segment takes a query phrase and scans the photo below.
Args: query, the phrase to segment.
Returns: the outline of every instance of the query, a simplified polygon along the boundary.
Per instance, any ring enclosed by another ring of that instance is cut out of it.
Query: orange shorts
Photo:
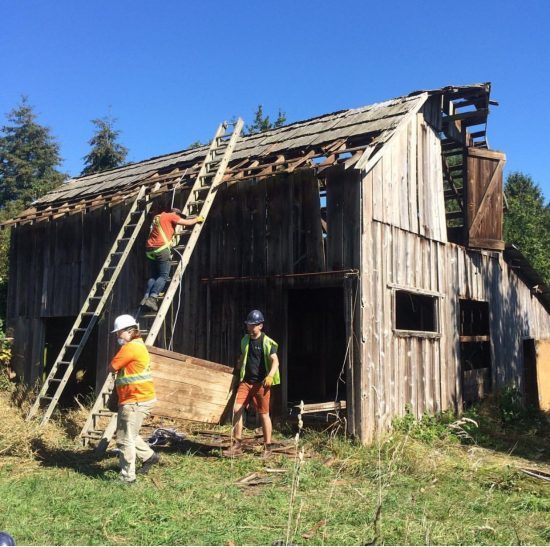
[[[236,398],[236,405],[242,405],[246,408],[253,400],[254,406],[259,414],[269,414],[270,397],[271,387],[264,387],[262,383],[253,383],[241,382],[238,388]]]

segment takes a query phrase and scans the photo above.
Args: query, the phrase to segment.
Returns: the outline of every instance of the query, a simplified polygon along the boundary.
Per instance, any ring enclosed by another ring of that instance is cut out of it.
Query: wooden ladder
[[[136,240],[148,212],[151,206],[151,202],[145,193],[146,187],[142,185],[125,219],[90,291],[38,395],[27,416],[27,421],[40,415],[40,426],[44,425],[49,420],[70,377],[87,341],[91,334],[93,329],[101,315],[118,277]]]
[[[185,215],[199,215],[206,219],[224,175],[234,149],[243,127],[243,121],[239,118],[235,124],[224,123],[220,124],[189,194],[183,211]],[[174,249],[179,253],[179,260],[173,261],[170,283],[162,299],[158,311],[139,315],[140,327],[146,326],[142,331],[146,336],[145,344],[150,346],[154,344],[161,329],[181,282],[204,225],[204,223],[197,223],[190,229],[183,229],[178,235],[179,240]],[[115,386],[115,374],[109,373],[80,434],[81,441],[85,446],[92,442],[97,442],[96,452],[101,454],[105,451],[116,430],[116,413],[108,410],[108,403]],[[105,419],[109,419],[106,426]]]

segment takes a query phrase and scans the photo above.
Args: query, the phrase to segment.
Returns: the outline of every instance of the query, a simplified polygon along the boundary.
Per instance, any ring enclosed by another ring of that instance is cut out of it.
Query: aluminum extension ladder
[[[93,329],[101,315],[118,277],[136,240],[152,203],[146,193],[146,187],[142,186],[139,191],[112,246],[86,299],[38,395],[27,416],[27,421],[41,414],[40,426],[44,425],[50,418],[69,379],[88,339]]]
[[[243,121],[239,118],[235,124],[222,123],[218,129],[208,151],[183,209],[184,215],[200,215],[206,219],[223,178],[228,164],[243,127]],[[140,329],[147,322],[146,329],[141,329],[146,336],[145,345],[153,345],[162,327],[182,279],[203,227],[205,223],[196,224],[190,229],[185,229],[179,233],[179,241],[174,248],[180,255],[179,260],[173,261],[173,270],[170,275],[170,282],[157,312],[147,313],[140,316]],[[109,373],[80,434],[81,441],[86,446],[91,442],[97,443],[96,452],[101,454],[105,451],[116,430],[116,413],[109,410],[109,400],[114,389],[115,374]],[[232,132],[227,130],[232,126]]]

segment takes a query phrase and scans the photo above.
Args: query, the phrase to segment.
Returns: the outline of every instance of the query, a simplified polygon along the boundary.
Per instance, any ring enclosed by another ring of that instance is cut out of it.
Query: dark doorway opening
[[[459,319],[462,389],[462,397],[464,406],[469,406],[485,398],[492,390],[492,365],[489,320],[489,307],[488,302],[465,299],[461,299],[459,309],[460,314]]]
[[[288,349],[287,354],[288,372],[287,376],[288,386],[288,404],[298,403],[302,400],[306,403],[326,402],[336,400],[345,400],[346,396],[344,362],[346,351],[346,344],[343,289],[339,287],[314,289],[294,289],[288,291]]]
[[[75,405],[75,395],[87,395],[94,391],[96,378],[96,364],[98,335],[96,324],[81,354],[60,399],[59,404],[66,407]],[[75,321],[76,317],[55,317],[43,319],[45,327],[45,342],[43,358],[43,369],[42,382],[46,379]]]
[[[539,409],[539,397],[537,381],[537,363],[535,343],[535,339],[527,339],[523,341],[524,382],[525,388],[525,405]]]

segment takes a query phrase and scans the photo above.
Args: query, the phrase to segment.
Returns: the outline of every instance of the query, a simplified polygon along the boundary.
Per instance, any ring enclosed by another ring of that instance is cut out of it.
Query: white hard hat
[[[121,330],[123,330],[133,326],[139,328],[136,320],[131,315],[125,314],[117,317],[114,322],[114,327],[111,333],[115,333]]]

